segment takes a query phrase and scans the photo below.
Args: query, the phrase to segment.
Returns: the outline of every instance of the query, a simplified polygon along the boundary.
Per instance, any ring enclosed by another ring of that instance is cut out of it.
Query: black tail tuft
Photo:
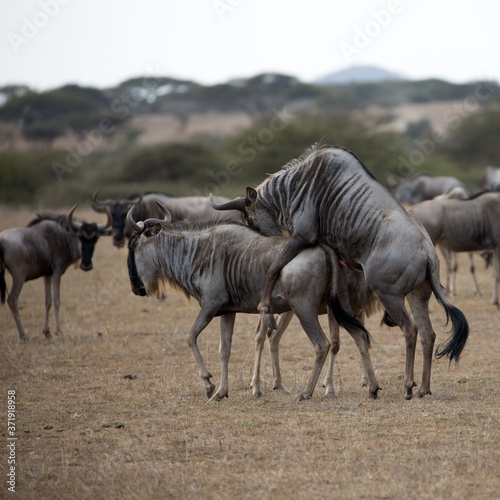
[[[5,303],[6,295],[5,269],[4,253],[4,249],[2,245],[0,243],[0,300],[3,305]]]
[[[444,343],[439,345],[436,350],[435,357],[439,359],[445,356],[449,358],[450,362],[454,360],[458,362],[460,356],[466,344],[469,333],[469,325],[463,313],[458,308],[451,306],[445,307],[447,315],[451,320],[453,326],[452,330],[453,332],[449,339]]]
[[[363,325],[363,324],[342,308],[342,306],[338,296],[334,295],[333,297],[330,297],[329,304],[332,312],[338,324],[343,328],[349,332],[351,332],[356,329],[360,329],[365,333],[368,346],[372,345],[371,344],[371,337],[369,333]]]

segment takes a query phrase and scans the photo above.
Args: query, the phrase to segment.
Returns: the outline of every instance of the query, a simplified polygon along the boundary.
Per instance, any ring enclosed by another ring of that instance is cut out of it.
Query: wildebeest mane
[[[171,222],[161,221],[162,229],[169,230],[187,232],[200,232],[214,227],[223,226],[239,226],[262,235],[261,231],[253,227],[248,226],[239,222],[231,220],[223,220],[207,219],[200,221],[194,221],[186,220]]]
[[[329,149],[338,149],[346,152],[355,158],[370,177],[376,179],[370,171],[359,158],[359,157],[345,147],[338,145],[332,145],[322,144],[320,140],[304,151],[302,155],[288,162],[279,170],[275,173],[270,175],[264,182],[274,177],[278,176],[284,172],[302,165],[315,155]]]
[[[485,194],[494,193],[495,191],[490,190],[486,189],[472,195],[468,198],[461,200],[462,201],[466,201],[475,199]]]
[[[64,215],[52,213],[50,212],[44,212],[42,213],[37,213],[35,218],[30,221],[27,225],[26,227],[31,227],[41,222],[46,221],[51,221],[59,223],[63,219]]]

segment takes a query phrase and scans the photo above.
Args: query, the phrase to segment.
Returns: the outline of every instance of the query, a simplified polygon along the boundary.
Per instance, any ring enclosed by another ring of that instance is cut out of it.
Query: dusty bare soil
[[[255,316],[241,315],[237,320],[230,367],[230,398],[208,404],[185,336],[199,310],[170,292],[163,302],[131,295],[126,268],[126,249],[114,249],[109,239],[99,240],[91,273],[72,268],[63,276],[61,313],[64,336],[46,340],[42,334],[44,309],[43,280],[26,283],[21,296],[21,316],[31,342],[21,343],[8,306],[0,308],[0,377],[1,383],[0,498],[8,498],[7,390],[16,392],[16,494],[21,499],[263,498],[420,499],[498,498],[500,487],[500,424],[499,311],[490,303],[493,275],[476,258],[479,278],[485,297],[474,298],[464,259],[460,259],[459,296],[452,302],[465,312],[471,327],[470,339],[458,366],[439,359],[433,364],[432,395],[406,402],[403,397],[404,343],[401,331],[380,326],[378,314],[367,321],[373,339],[371,356],[382,391],[377,401],[369,399],[367,389],[361,387],[359,355],[352,340],[345,332],[334,372],[339,395],[325,398],[320,384],[311,400],[294,404],[293,395],[305,387],[313,362],[313,348],[295,320],[283,339],[281,356],[284,382],[291,394],[274,393],[268,355],[264,356],[264,397],[254,400],[248,387],[252,369]],[[218,352],[218,325],[215,320],[200,337],[200,347],[217,384],[220,380]],[[27,211],[0,210],[0,229],[26,224],[33,215]],[[430,306],[439,343],[447,338],[440,307],[433,301]],[[421,368],[420,351],[416,363],[418,380]]]

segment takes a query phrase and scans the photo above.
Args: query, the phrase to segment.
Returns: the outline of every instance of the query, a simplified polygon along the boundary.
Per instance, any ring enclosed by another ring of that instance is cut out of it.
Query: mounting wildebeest
[[[417,207],[413,207],[412,211],[416,208],[415,216],[428,219],[426,228],[432,240],[447,250],[454,252],[468,252],[487,249],[493,250],[493,258],[495,273],[495,278],[493,294],[493,303],[499,306],[498,287],[500,280],[500,193],[496,192],[478,193],[467,200],[430,200]],[[427,216],[432,213],[432,217]]]
[[[212,221],[196,226],[184,222],[170,223],[168,211],[164,208],[165,220],[152,219],[134,222],[131,209],[126,217],[136,233],[129,241],[128,269],[133,292],[137,295],[159,294],[161,286],[166,283],[199,302],[201,309],[188,335],[188,343],[193,352],[207,396],[213,400],[218,400],[228,395],[228,363],[236,313],[257,313],[257,307],[266,279],[266,270],[288,242],[284,237],[266,237],[246,226],[238,224],[222,224]],[[318,321],[320,306],[328,304],[330,313],[354,338],[369,372],[371,394],[375,398],[379,389],[368,353],[368,334],[362,325],[342,309],[337,294],[338,262],[330,257],[331,250],[318,247],[306,249],[284,268],[270,301],[277,313],[293,310],[314,346],[316,354],[314,367],[306,389],[298,399],[311,398],[330,345]],[[215,394],[211,378],[197,345],[197,337],[215,316],[220,316],[220,350],[222,373],[220,386]],[[261,316],[261,326],[267,321]]]
[[[386,311],[386,320],[402,328],[406,341],[406,362],[405,377],[406,399],[412,398],[414,383],[414,363],[417,332],[420,332],[424,359],[422,381],[419,391],[420,396],[431,393],[430,382],[433,349],[435,336],[429,316],[428,303],[432,292],[443,307],[453,326],[453,333],[449,340],[437,350],[436,357],[448,356],[450,360],[458,360],[468,338],[468,324],[462,312],[450,304],[443,292],[439,280],[439,262],[435,249],[426,232],[416,218],[407,212],[390,192],[378,182],[358,158],[351,152],[339,146],[314,146],[301,157],[289,163],[278,172],[265,180],[257,189],[247,188],[246,196],[221,205],[212,202],[213,207],[221,210],[238,209],[242,211],[248,224],[268,235],[277,235],[285,232],[291,235],[287,244],[268,270],[266,286],[259,307],[261,313],[272,313],[270,297],[275,283],[283,267],[304,248],[317,242],[329,245],[348,266],[363,270],[367,285],[373,289]],[[405,296],[409,301],[414,317],[414,322],[405,308]]]
[[[20,338],[25,341],[29,340],[23,328],[18,311],[18,299],[25,281],[36,279],[43,276],[45,285],[45,304],[46,312],[43,332],[47,338],[51,336],[49,326],[49,313],[52,303],[52,282],[55,314],[56,334],[62,334],[59,318],[60,294],[60,283],[61,277],[69,266],[81,259],[80,268],[85,271],[92,270],[92,258],[96,243],[100,235],[110,235],[111,219],[109,215],[106,224],[80,222],[72,219],[77,204],[66,215],[40,214],[25,227],[8,229],[0,232],[0,286],[1,302],[5,303],[6,290],[5,269],[9,271],[12,277],[12,286],[7,299],[18,329]]]
[[[207,197],[196,196],[188,197],[174,197],[159,193],[149,193],[141,194],[137,193],[129,198],[119,200],[109,199],[101,201],[97,197],[100,190],[96,190],[92,197],[92,205],[95,211],[100,213],[110,211],[113,221],[112,226],[115,231],[113,238],[113,244],[117,247],[123,247],[125,238],[129,238],[134,233],[126,221],[126,214],[132,205],[136,205],[135,214],[138,219],[143,220],[150,218],[161,218],[163,214],[156,203],[157,200],[168,209],[174,221],[183,220],[198,221],[209,219],[242,221],[241,215],[237,210],[222,217],[220,213],[212,208]],[[223,197],[218,197],[221,203],[229,200]]]
[[[435,177],[428,174],[419,174],[411,178],[405,180],[395,187],[393,192],[396,198],[402,203],[406,203],[412,205],[419,203],[425,200],[432,199],[439,195],[447,192],[456,187],[465,188],[462,182],[453,177]]]

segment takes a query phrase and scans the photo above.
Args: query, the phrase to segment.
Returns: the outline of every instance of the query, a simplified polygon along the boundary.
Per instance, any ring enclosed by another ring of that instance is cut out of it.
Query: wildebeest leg
[[[221,360],[221,382],[219,387],[215,394],[211,397],[209,401],[219,401],[225,397],[228,397],[228,365],[230,356],[232,339],[234,326],[236,315],[234,312],[229,314],[225,314],[220,317],[220,337],[219,352]]]
[[[475,272],[475,268],[473,258],[473,252],[469,252],[468,254],[468,258],[469,270],[472,276],[474,289],[474,293],[480,297],[482,297],[482,294],[479,287],[476,277]]]
[[[494,277],[493,300],[493,304],[499,306],[498,295],[498,290],[500,278],[500,253],[498,249],[495,249],[493,255],[494,273],[495,279]]]
[[[54,273],[53,278],[53,291],[54,309],[55,315],[56,331],[56,335],[64,335],[60,326],[60,318],[59,314],[60,304],[60,293],[61,275],[58,273]]]
[[[451,280],[452,274],[452,270],[451,253],[448,249],[443,247],[444,246],[440,246],[440,248],[444,258],[446,266],[446,273],[447,271],[446,280],[446,288],[447,292],[453,295],[452,285]]]
[[[277,323],[277,329],[274,330],[268,327],[264,317],[261,317],[256,331],[255,344],[255,356],[254,371],[251,386],[254,396],[260,397],[262,393],[260,374],[260,368],[263,346],[267,335],[269,342],[269,348],[271,359],[273,375],[273,389],[282,391],[288,394],[288,391],[283,384],[282,381],[279,363],[279,344],[282,336],[294,315],[292,310],[279,315]]]
[[[455,297],[457,296],[456,277],[457,277],[458,267],[457,253],[452,251],[449,251],[450,264],[451,274],[451,283],[450,285],[451,289],[450,291],[452,296]]]
[[[250,387],[252,391],[253,396],[258,397],[262,397],[262,392],[260,374],[260,367],[262,355],[263,348],[267,331],[270,330],[266,325],[262,317],[260,317],[258,325],[256,329],[255,336],[255,349],[254,368],[251,382]]]
[[[311,398],[318,380],[322,367],[330,349],[330,345],[318,321],[317,312],[311,313],[312,309],[305,303],[306,310],[294,306],[294,311],[302,326],[314,347],[316,356],[313,368],[306,390],[298,395],[295,399],[297,401],[305,400]]]
[[[420,336],[423,354],[423,369],[421,386],[418,392],[420,398],[428,394],[432,394],[430,387],[431,373],[433,350],[436,335],[432,327],[429,315],[428,304],[432,292],[428,283],[426,282],[417,289],[413,291],[408,295],[408,299]]]
[[[417,332],[417,328],[407,311],[404,304],[404,297],[397,296],[379,293],[374,289],[387,313],[392,319],[396,325],[400,327],[405,338],[406,344],[406,354],[405,377],[404,381],[406,393],[405,396],[406,399],[411,399],[413,395],[413,389],[416,385],[414,381],[414,365],[416,344]]]
[[[212,376],[209,372],[205,364],[197,345],[197,339],[199,335],[211,321],[217,312],[217,309],[207,308],[202,308],[188,334],[187,342],[193,353],[198,367],[200,377],[204,384],[207,397],[210,398],[215,390],[215,385],[210,382]]]
[[[283,384],[281,374],[279,362],[279,344],[284,333],[291,321],[294,315],[293,311],[288,311],[279,316],[277,324],[277,329],[275,330],[268,329],[269,348],[272,366],[273,376],[273,390],[279,390],[289,395],[289,392]]]
[[[12,285],[7,301],[13,315],[19,334],[21,340],[28,341],[29,339],[25,332],[21,322],[18,310],[18,299],[24,283],[24,276],[21,279],[13,274],[12,277]]]
[[[326,376],[324,380],[323,385],[325,388],[325,395],[336,395],[337,393],[334,383],[333,377],[334,365],[336,356],[340,348],[340,337],[339,332],[340,328],[338,324],[335,320],[331,311],[328,307],[328,314],[330,337],[330,354],[328,367]]]
[[[276,281],[277,280],[282,269],[287,264],[295,257],[306,247],[315,242],[315,236],[306,238],[297,231],[288,241],[283,250],[270,266],[268,269],[266,276],[266,283],[261,300],[258,306],[258,310],[261,315],[272,313],[270,304],[272,292]]]
[[[49,339],[51,336],[49,324],[49,315],[50,309],[52,305],[52,276],[44,276],[45,298],[45,323],[43,333]]]

